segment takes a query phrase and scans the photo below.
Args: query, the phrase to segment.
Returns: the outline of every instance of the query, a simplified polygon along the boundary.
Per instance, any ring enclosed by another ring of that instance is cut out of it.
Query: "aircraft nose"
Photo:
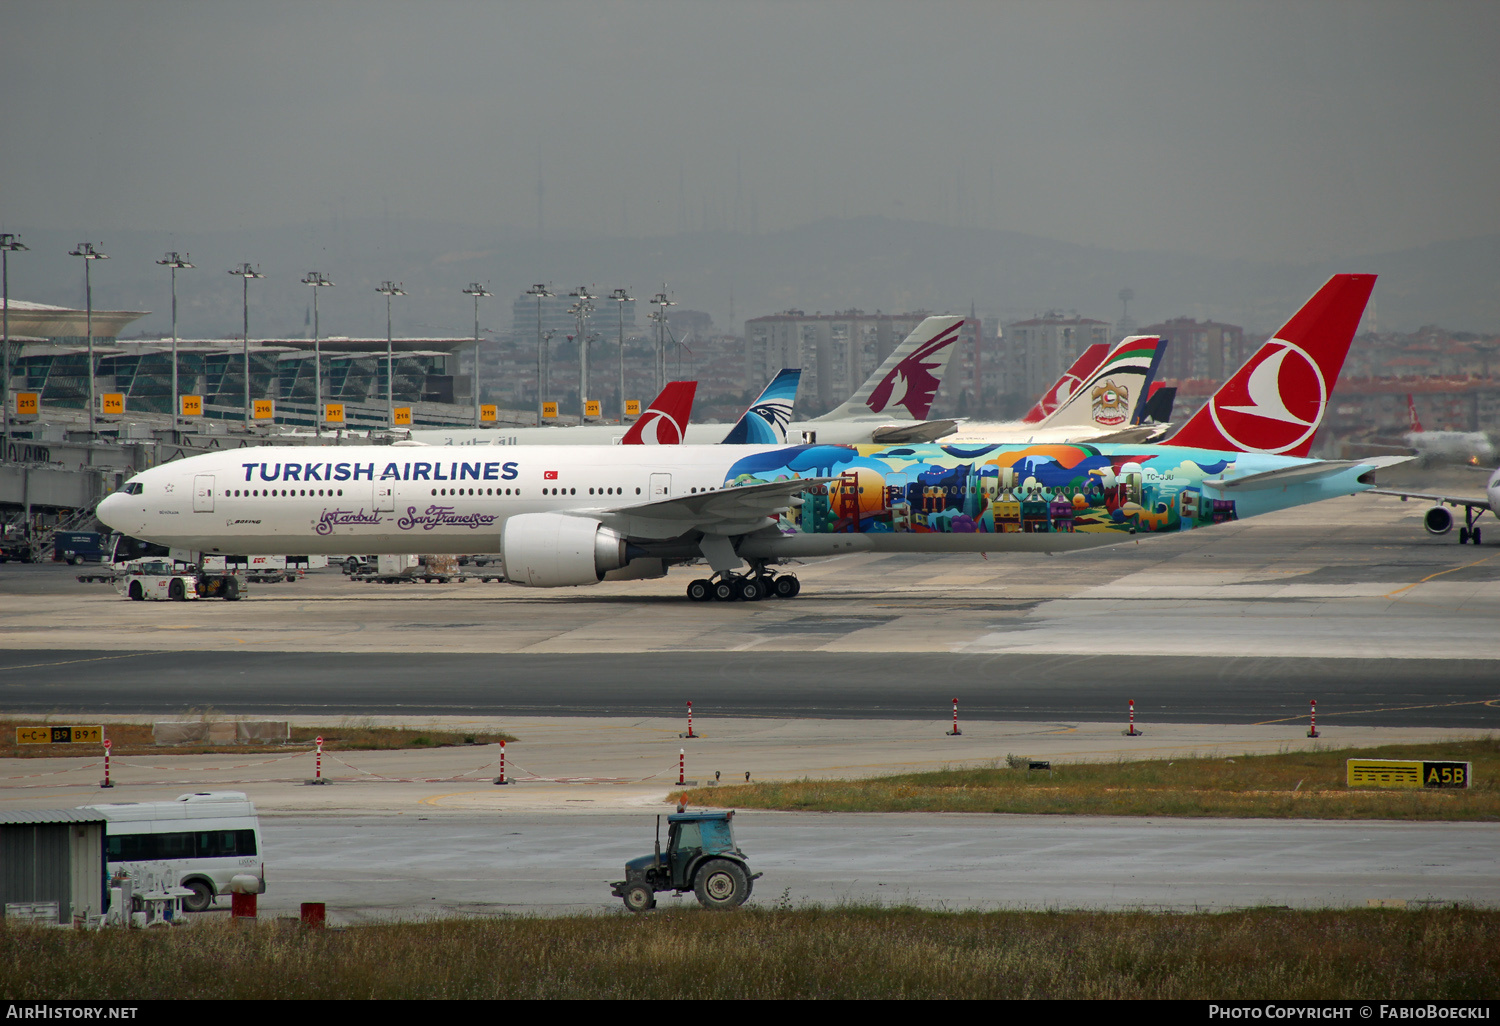
[[[114,530],[125,531],[124,521],[128,506],[128,497],[120,493],[113,493],[102,500],[97,507],[96,516],[103,523]]]

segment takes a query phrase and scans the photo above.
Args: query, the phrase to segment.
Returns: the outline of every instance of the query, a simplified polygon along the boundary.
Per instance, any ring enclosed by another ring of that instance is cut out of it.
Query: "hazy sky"
[[[670,233],[704,226],[771,231],[826,216],[873,214],[1006,228],[1092,245],[1298,260],[1376,252],[1500,231],[1500,3],[982,2],[604,2],[247,3],[6,1],[0,8],[0,226],[193,232],[399,214],[536,233],[540,170],[548,235]]]

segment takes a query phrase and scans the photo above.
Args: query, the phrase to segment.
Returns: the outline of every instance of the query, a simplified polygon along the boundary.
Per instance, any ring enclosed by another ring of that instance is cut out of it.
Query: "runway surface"
[[[875,903],[951,908],[1221,909],[1246,906],[1347,907],[1370,903],[1466,902],[1494,906],[1500,899],[1494,868],[1495,825],[1204,820],[1179,821],[1015,816],[786,814],[751,811],[736,815],[735,834],[753,869],[766,875],[754,885],[753,902]],[[300,901],[325,900],[336,922],[432,915],[604,911],[623,907],[608,894],[607,881],[622,878],[624,860],[652,851],[654,814],[567,816],[522,813],[477,817],[278,817],[262,823],[270,890],[260,898],[263,910],[294,914]],[[694,900],[661,895],[664,904]]]
[[[1500,728],[1500,550],[1424,535],[1419,504],[1358,495],[1220,527],[1066,556],[856,556],[800,567],[805,591],[795,600],[695,605],[680,597],[690,569],[657,581],[540,592],[494,584],[376,586],[350,582],[331,569],[294,584],[258,586],[245,602],[130,603],[103,586],[78,584],[67,567],[0,566],[0,707],[9,710],[157,714],[196,706],[248,713],[439,715],[672,715],[687,695],[722,715],[924,718],[956,696],[971,719],[1115,720],[1128,697],[1157,721],[1256,723],[1304,714],[1311,698],[1331,723]]]

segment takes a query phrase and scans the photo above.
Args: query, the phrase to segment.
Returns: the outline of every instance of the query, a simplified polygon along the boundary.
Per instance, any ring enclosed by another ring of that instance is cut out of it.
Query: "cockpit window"
[[[143,485],[137,481],[133,481],[125,484],[121,490],[123,494],[135,496],[141,495],[143,491]]]

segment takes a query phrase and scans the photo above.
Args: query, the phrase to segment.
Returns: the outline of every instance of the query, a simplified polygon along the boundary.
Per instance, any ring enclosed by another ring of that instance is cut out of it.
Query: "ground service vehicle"
[[[254,806],[243,792],[226,791],[183,794],[174,801],[102,804],[81,807],[102,814],[106,821],[106,855],[111,877],[119,869],[136,876],[149,863],[175,869],[180,886],[192,891],[194,896],[182,899],[185,910],[196,912],[208,909],[218,894],[227,893],[233,877],[245,874],[260,879],[259,893],[265,893],[264,863],[258,820]]]
[[[106,560],[110,553],[106,536],[97,532],[82,532],[69,531],[57,533],[54,537],[54,547],[53,560],[79,566],[86,561],[99,562]]]
[[[667,849],[663,854],[658,833],[654,854],[634,859],[626,863],[626,879],[612,884],[612,894],[622,898],[626,907],[635,912],[643,912],[655,906],[654,892],[671,890],[681,893],[691,890],[705,909],[729,909],[739,906],[751,895],[753,882],[763,874],[750,872],[745,855],[737,846],[732,829],[733,811],[723,812],[679,813],[668,815],[669,829]]]
[[[153,600],[181,601],[200,598],[198,574],[175,566],[169,560],[143,559],[125,566],[115,581],[117,593],[134,601]]]

